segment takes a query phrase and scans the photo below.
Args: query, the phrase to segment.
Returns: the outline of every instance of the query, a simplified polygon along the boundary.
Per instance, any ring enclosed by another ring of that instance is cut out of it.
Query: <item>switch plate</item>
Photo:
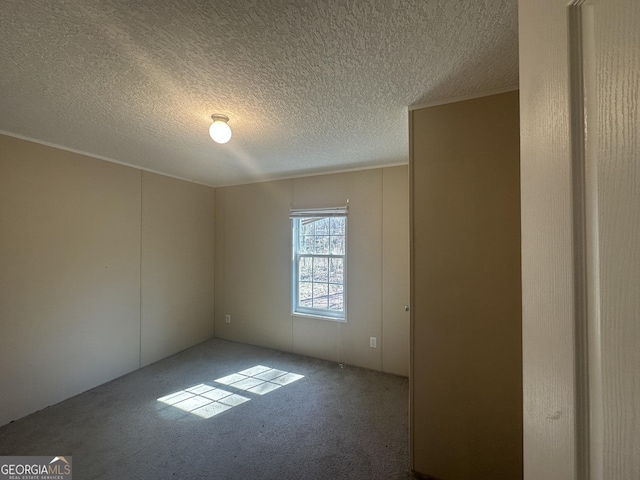
[[[377,338],[375,337],[370,337],[370,347],[373,348],[377,348]]]
[[[231,323],[231,316],[230,314],[226,314],[225,317],[225,322],[227,323]]]

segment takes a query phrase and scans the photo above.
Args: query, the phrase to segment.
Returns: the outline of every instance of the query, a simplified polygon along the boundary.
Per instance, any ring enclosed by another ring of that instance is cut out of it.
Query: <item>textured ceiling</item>
[[[105,0],[1,0],[0,7],[0,125],[2,131],[202,183],[217,186],[322,172],[408,163],[408,106],[517,86],[518,81],[517,0]],[[218,146],[207,135],[213,112],[228,115],[234,135],[228,144]]]

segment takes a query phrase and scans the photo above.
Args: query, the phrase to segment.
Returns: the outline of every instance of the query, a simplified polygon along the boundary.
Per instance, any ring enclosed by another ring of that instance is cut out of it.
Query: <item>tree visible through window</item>
[[[346,214],[330,216],[313,216],[309,216],[292,217],[293,225],[293,244],[294,254],[293,281],[294,285],[293,300],[293,313],[321,316],[345,321],[346,249],[346,235],[347,221]]]

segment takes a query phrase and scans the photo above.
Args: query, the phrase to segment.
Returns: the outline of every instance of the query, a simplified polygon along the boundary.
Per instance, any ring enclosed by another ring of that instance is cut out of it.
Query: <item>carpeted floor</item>
[[[73,478],[79,480],[102,479],[297,479],[413,479],[409,471],[408,444],[408,382],[405,378],[252,346],[214,339],[79,395],[0,428],[0,455],[69,455],[73,457]]]

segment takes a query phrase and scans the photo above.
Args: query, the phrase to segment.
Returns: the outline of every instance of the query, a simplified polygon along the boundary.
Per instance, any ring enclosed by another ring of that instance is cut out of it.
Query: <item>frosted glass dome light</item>
[[[211,116],[213,122],[209,129],[209,133],[212,139],[216,142],[222,144],[227,143],[230,139],[232,135],[231,129],[227,123],[229,119],[227,116],[215,114]]]

